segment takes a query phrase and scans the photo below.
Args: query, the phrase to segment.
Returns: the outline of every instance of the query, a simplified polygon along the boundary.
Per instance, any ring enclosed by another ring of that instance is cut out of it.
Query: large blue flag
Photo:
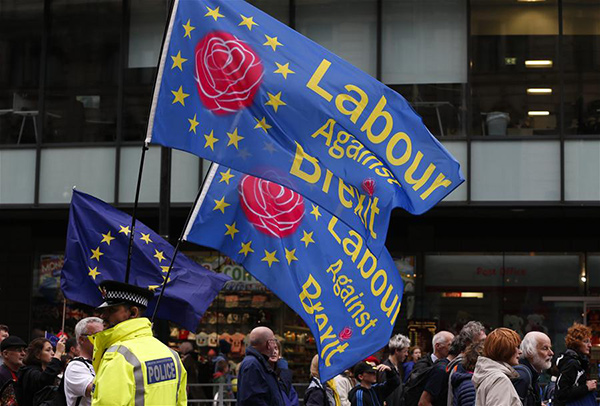
[[[431,208],[464,181],[459,164],[425,127],[421,119],[402,96],[330,52],[242,0],[175,0],[161,59],[146,141],[190,152],[248,174],[285,184],[320,205],[361,234],[376,252],[384,245],[391,209],[401,207],[413,214],[420,214]]]
[[[73,190],[70,212],[64,265],[61,274],[61,288],[66,298],[92,306],[98,306],[103,302],[98,286],[104,280],[116,280],[124,283],[132,217],[95,197]],[[225,275],[212,272],[184,256],[182,253],[178,253],[157,314],[159,318],[170,320],[190,330],[195,331],[203,314],[223,286],[230,278]],[[174,249],[171,245],[140,221],[136,221],[131,270],[129,283],[155,290],[155,299],[150,302],[146,313],[153,314],[160,287],[165,279]]]
[[[386,345],[398,316],[402,300],[403,282],[388,251],[384,247],[379,255],[374,255],[369,249],[364,238],[310,200],[282,185],[213,164],[189,225],[184,234],[185,240],[217,249],[232,258],[289,305],[306,322],[315,338],[320,359],[320,375],[323,382],[328,380]]]

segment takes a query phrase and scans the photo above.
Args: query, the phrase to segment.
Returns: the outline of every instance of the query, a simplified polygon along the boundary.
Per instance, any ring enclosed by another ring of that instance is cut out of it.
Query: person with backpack
[[[475,406],[476,391],[472,379],[474,370],[478,359],[483,353],[483,342],[478,342],[470,344],[463,353],[460,362],[451,377],[451,382],[453,394],[452,402],[452,406]]]
[[[370,363],[362,361],[357,364],[354,369],[354,375],[360,383],[352,389],[349,394],[349,399],[352,406],[383,406],[386,398],[400,385],[400,379],[399,374],[383,363],[376,367]],[[377,383],[377,373],[385,373],[386,379],[384,383]]]
[[[62,336],[56,345],[56,350],[55,352],[50,341],[44,338],[38,338],[33,340],[29,345],[27,349],[27,353],[23,362],[24,366],[18,371],[17,398],[19,406],[37,406],[43,402],[52,400],[55,396],[58,388],[57,383],[58,376],[62,371],[61,357],[63,356],[65,349],[65,342],[68,337]]]
[[[445,406],[447,399],[448,383],[447,379],[446,366],[449,364],[447,359],[451,343],[454,338],[453,334],[447,331],[440,331],[432,338],[433,353],[427,355],[416,362],[405,388],[405,406]]]
[[[67,406],[91,406],[91,393],[94,385],[95,373],[92,365],[93,349],[93,345],[88,337],[97,333],[103,330],[103,322],[100,318],[94,317],[89,317],[81,320],[75,326],[75,337],[79,350],[80,356],[72,359],[69,363],[65,371],[63,379],[65,402]]]
[[[327,382],[325,383],[321,382],[318,368],[319,356],[315,355],[311,362],[310,368],[311,378],[310,383],[305,392],[304,399],[304,406],[340,406],[341,402],[338,393]]]
[[[589,357],[591,349],[591,328],[578,323],[574,323],[568,330],[565,340],[567,350],[557,358],[556,365],[560,373],[556,383],[556,387],[554,395],[553,406],[565,406],[575,402],[579,405],[596,405],[595,396],[595,392],[597,388],[597,382],[588,378]]]
[[[541,332],[533,331],[526,334],[521,344],[522,355],[518,364],[513,368],[519,373],[519,377],[513,380],[513,384],[524,406],[541,406],[541,390],[538,381],[540,375],[544,370],[551,369],[553,353],[551,340],[547,335]]]

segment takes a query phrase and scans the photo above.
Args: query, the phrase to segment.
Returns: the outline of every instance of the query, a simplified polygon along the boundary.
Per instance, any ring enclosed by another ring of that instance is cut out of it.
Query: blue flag
[[[95,197],[73,190],[70,212],[64,265],[61,274],[61,288],[66,298],[92,306],[98,306],[103,302],[98,285],[104,280],[116,280],[124,283],[132,217]],[[170,320],[190,330],[195,331],[203,314],[223,286],[230,278],[225,275],[212,272],[199,265],[178,252],[156,317]],[[147,287],[155,291],[155,299],[150,302],[146,313],[152,314],[170,263],[174,249],[171,245],[141,222],[136,221],[131,270],[129,283],[143,287]]]
[[[242,266],[293,309],[306,322],[315,338],[320,359],[320,376],[322,381],[328,380],[386,345],[400,310],[403,288],[402,280],[388,251],[384,248],[379,255],[374,255],[369,249],[364,238],[310,200],[282,185],[213,164],[189,225],[184,234],[185,240],[220,250]]]
[[[361,234],[377,252],[384,244],[392,208],[400,207],[414,214],[420,214],[430,209],[464,181],[459,164],[428,130],[407,101],[399,94],[330,52],[242,0],[189,0],[175,1],[160,62],[146,141],[186,151],[237,170],[283,184],[311,199]]]

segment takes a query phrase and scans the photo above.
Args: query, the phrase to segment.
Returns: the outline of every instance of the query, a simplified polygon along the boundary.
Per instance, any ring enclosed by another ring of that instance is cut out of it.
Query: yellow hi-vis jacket
[[[122,322],[111,328],[98,333],[89,338],[94,342],[93,366],[96,372],[92,401],[92,406],[142,406],[187,405],[187,396],[186,392],[187,374],[178,354],[153,337],[150,321],[146,318],[138,318]]]

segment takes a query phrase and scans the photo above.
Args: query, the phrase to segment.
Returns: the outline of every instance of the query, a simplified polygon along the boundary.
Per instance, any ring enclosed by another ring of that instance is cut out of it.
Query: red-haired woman
[[[521,340],[519,336],[515,331],[505,328],[498,328],[490,333],[484,341],[483,355],[478,358],[472,380],[476,390],[475,406],[522,406],[521,401],[511,381],[520,375],[511,367],[519,363],[520,351],[519,347]]]
[[[575,401],[582,401],[588,397],[590,404],[596,404],[593,394],[596,389],[596,380],[588,380],[587,376],[591,346],[591,329],[581,324],[575,323],[568,330],[565,340],[567,350],[557,358],[556,363],[560,374],[557,381],[554,397],[553,405],[562,406]]]
[[[18,377],[18,397],[20,406],[32,406],[35,394],[47,386],[55,385],[57,377],[60,373],[62,368],[61,358],[65,350],[65,345],[66,337],[62,337],[57,343],[55,352],[49,340],[42,338],[35,339],[29,344],[24,362],[24,366],[19,370]]]

